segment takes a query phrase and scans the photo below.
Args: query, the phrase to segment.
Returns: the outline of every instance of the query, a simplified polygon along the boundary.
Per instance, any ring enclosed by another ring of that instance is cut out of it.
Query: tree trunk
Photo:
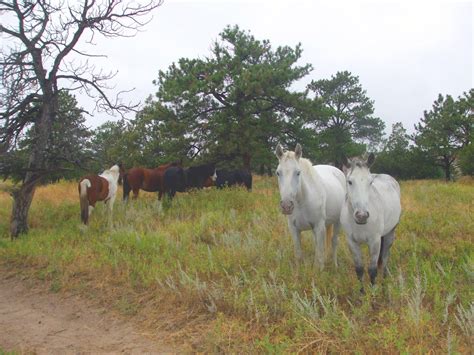
[[[448,180],[448,183],[451,179],[451,176],[450,165],[448,164],[446,164],[444,168],[445,172],[445,177],[447,182]]]
[[[443,166],[445,173],[445,178],[448,183],[451,179],[451,164],[449,159],[450,158],[445,156],[444,158],[443,156]]]
[[[20,188],[12,193],[13,199],[12,212],[10,224],[10,233],[12,239],[17,238],[22,234],[28,233],[28,215],[32,200],[34,195],[35,189],[35,184],[29,184],[27,185],[23,184]]]
[[[18,238],[20,235],[28,232],[28,214],[34,194],[36,185],[38,184],[43,174],[47,172],[46,161],[46,157],[53,118],[56,111],[56,99],[51,92],[49,98],[45,99],[39,116],[34,126],[34,137],[35,141],[29,158],[28,169],[23,182],[20,188],[12,193],[13,199],[12,213],[10,223],[10,230],[11,238]]]
[[[243,157],[244,170],[245,168],[248,171],[252,170],[250,168],[251,155],[249,154],[251,153],[245,152],[242,157]]]

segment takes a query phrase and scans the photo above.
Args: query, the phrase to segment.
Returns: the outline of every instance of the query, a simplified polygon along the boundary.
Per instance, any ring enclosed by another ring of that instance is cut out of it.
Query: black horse
[[[186,182],[185,173],[183,168],[178,166],[173,166],[166,169],[163,176],[163,183],[165,196],[171,199],[175,196],[176,192],[186,192]]]
[[[175,196],[176,192],[184,192],[193,188],[202,189],[205,182],[208,178],[215,176],[215,163],[207,164],[183,169],[182,167],[176,166],[169,167],[164,173],[164,190],[167,196],[171,199]]]
[[[186,189],[192,188],[196,188],[200,189],[204,187],[203,186],[207,178],[215,175],[216,171],[215,164],[211,163],[202,165],[186,168],[184,172],[186,180]]]
[[[222,188],[226,186],[231,186],[236,185],[245,186],[249,192],[252,188],[252,176],[250,172],[246,170],[231,170],[233,171],[225,170],[217,170],[216,173],[217,174],[216,183],[217,188]]]

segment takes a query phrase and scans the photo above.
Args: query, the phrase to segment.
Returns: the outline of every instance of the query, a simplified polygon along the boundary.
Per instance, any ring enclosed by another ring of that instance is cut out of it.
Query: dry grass
[[[76,184],[66,182],[39,188],[31,210],[31,233],[12,244],[7,237],[8,219],[0,220],[0,264],[5,269],[49,282],[53,291],[70,290],[101,301],[104,305],[140,322],[149,332],[166,327],[175,341],[186,339],[191,351],[232,352],[321,352],[398,353],[455,352],[468,353],[472,346],[472,321],[474,264],[473,229],[474,190],[470,179],[454,184],[435,181],[402,182],[403,215],[391,256],[391,277],[365,295],[359,294],[350,254],[342,237],[338,271],[330,266],[321,274],[312,268],[314,253],[311,238],[303,237],[305,264],[299,269],[294,265],[293,248],[284,217],[278,213],[278,193],[274,179],[256,177],[253,193],[238,189],[220,191],[210,190],[178,195],[171,208],[160,212],[156,205],[156,195],[146,193],[126,207],[119,201],[116,206],[114,229],[107,230],[103,205],[93,212],[90,228],[84,233],[80,227]],[[9,216],[10,196],[0,192],[0,216]]]

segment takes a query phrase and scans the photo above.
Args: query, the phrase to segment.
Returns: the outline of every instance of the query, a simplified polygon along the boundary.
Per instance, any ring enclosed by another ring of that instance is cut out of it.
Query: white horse
[[[299,264],[302,260],[301,237],[301,231],[308,230],[312,231],[315,243],[315,260],[319,265],[321,271],[324,267],[326,227],[333,224],[332,252],[334,264],[337,268],[337,239],[340,226],[340,214],[346,192],[344,174],[337,168],[327,165],[317,165],[313,167],[311,162],[307,159],[302,158],[302,150],[301,145],[297,144],[294,152],[289,151],[285,152],[279,144],[276,149],[276,155],[280,161],[276,173],[278,177],[278,181],[281,199],[280,204],[281,212],[288,216],[288,226],[293,238],[296,258]]]
[[[120,173],[119,165],[115,165],[110,168],[99,175],[89,175],[82,178],[78,184],[78,188],[80,197],[81,217],[82,222],[87,226],[89,217],[97,201],[103,201],[107,204],[108,210],[108,222],[109,226],[112,226],[112,215],[113,205],[115,200],[118,187],[118,181]]]
[[[347,159],[344,164],[344,171],[347,183],[347,196],[341,214],[341,224],[346,233],[349,246],[353,255],[357,277],[362,283],[363,271],[364,273],[360,244],[368,244],[370,256],[370,261],[368,271],[372,285],[374,284],[377,273],[377,266],[382,266],[384,276],[386,272],[390,248],[395,238],[395,229],[399,223],[401,214],[400,191],[399,183],[392,177],[385,174],[371,174],[369,170],[375,159],[374,155],[370,154],[367,161],[357,158],[351,160]]]

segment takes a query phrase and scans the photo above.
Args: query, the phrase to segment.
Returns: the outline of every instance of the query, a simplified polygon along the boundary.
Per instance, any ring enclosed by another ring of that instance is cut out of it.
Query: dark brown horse
[[[190,189],[201,189],[204,187],[210,186],[216,177],[215,163],[210,163],[204,165],[196,166],[185,169],[179,166],[170,167],[165,171],[163,179],[165,191],[168,197],[172,200],[176,193],[177,192],[184,192]]]
[[[153,169],[142,168],[140,167],[132,168],[126,172],[123,173],[123,199],[127,201],[131,190],[133,193],[133,199],[137,199],[140,189],[149,192],[158,192],[158,199],[161,200],[164,190],[164,182],[163,177],[166,169],[172,166],[180,166],[181,162],[173,162],[171,163],[165,164]]]

